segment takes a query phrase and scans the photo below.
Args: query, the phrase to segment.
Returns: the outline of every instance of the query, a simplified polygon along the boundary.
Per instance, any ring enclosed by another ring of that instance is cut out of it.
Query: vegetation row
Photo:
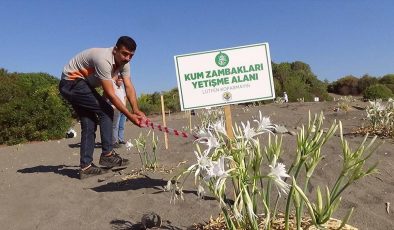
[[[61,97],[58,90],[59,79],[46,73],[11,73],[0,67],[0,144],[6,144],[11,145],[31,141],[43,141],[63,138],[75,119],[73,109]],[[319,80],[308,64],[298,61],[290,63],[272,63],[275,91],[279,99],[283,96],[283,92],[287,92],[289,101],[313,101],[316,96],[322,101],[328,101],[332,100],[328,93],[334,93],[342,95],[362,95],[366,99],[372,100],[381,99],[386,100],[393,96],[394,86],[394,74],[388,74],[382,77],[376,77],[365,75],[360,78],[352,76],[346,76],[331,83]],[[140,108],[148,115],[161,113],[161,94],[164,98],[166,111],[176,112],[180,111],[178,88],[166,91],[149,94],[141,94],[138,99]]]

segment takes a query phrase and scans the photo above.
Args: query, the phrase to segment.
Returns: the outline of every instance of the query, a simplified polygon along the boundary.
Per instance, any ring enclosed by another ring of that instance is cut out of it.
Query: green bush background
[[[58,87],[59,80],[54,77],[44,73],[8,73],[5,69],[0,69],[0,144],[6,144],[10,145],[30,141],[40,141],[54,139],[59,139],[64,137],[66,132],[72,125],[71,111],[68,105],[64,102],[59,94]]]
[[[389,89],[386,85],[380,84],[377,84],[369,86],[366,90],[365,90],[363,95],[365,99],[375,100],[378,99],[386,100],[391,97],[393,97],[393,94],[390,88]]]
[[[394,74],[387,74],[382,77],[374,77],[367,74],[359,78],[352,75],[349,75],[341,78],[328,85],[328,92],[337,94],[342,95],[363,95],[365,99],[369,99],[371,100],[376,99],[375,97],[379,95],[379,92],[374,93],[370,91],[371,91],[370,87],[375,90],[375,87],[371,87],[379,84],[381,86],[377,86],[378,89],[383,89],[384,91],[382,93],[384,97],[389,94],[394,92]],[[365,92],[368,88],[370,92]],[[391,91],[387,91],[388,88]]]
[[[58,90],[59,79],[45,73],[11,73],[0,67],[0,144],[15,144],[30,141],[41,141],[64,138],[66,132],[72,125],[75,115],[70,106],[61,97]],[[394,89],[394,74],[387,74],[380,78],[367,75],[358,78],[351,75],[343,77],[331,83],[326,80],[321,82],[312,71],[309,65],[300,61],[280,63],[272,63],[275,92],[277,97],[283,97],[283,92],[287,92],[290,102],[302,98],[306,101],[313,101],[314,97],[319,97],[321,101],[331,100],[328,92],[344,95],[363,95],[367,99],[384,98],[391,97]],[[149,94],[141,94],[138,99],[140,109],[148,115],[161,114],[161,94],[164,98],[166,111],[176,112],[180,111],[179,96],[177,87],[168,91],[156,92]],[[266,101],[263,103],[271,103]]]

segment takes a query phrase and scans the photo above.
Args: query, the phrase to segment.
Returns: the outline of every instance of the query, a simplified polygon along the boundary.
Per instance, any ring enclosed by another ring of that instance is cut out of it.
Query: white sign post
[[[271,99],[275,98],[275,95],[270,56],[269,47],[268,43],[261,43],[252,45],[237,47],[180,55],[174,57],[175,62],[180,101],[182,111],[187,110],[217,106],[243,103]]]

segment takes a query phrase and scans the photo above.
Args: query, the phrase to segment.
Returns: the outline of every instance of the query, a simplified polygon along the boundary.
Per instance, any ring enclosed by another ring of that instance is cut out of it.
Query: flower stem
[[[297,229],[301,229],[301,222],[303,210],[304,202],[302,198],[300,201],[300,205],[296,210],[297,225]],[[305,195],[306,192],[308,183],[309,183],[310,177],[307,177],[305,183],[303,191]]]
[[[285,230],[289,230],[289,221],[290,211],[291,197],[293,196],[294,192],[294,186],[292,185],[290,189],[286,205],[285,218]],[[302,159],[301,162],[298,164],[294,178],[295,179],[297,178],[301,168],[304,163],[304,162]]]

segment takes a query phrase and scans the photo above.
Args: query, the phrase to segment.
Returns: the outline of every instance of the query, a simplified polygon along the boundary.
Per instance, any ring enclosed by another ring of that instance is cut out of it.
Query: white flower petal
[[[208,149],[207,152],[208,152],[213,148],[221,147],[220,146],[220,144],[215,136],[209,131],[207,132],[206,132],[204,137],[201,137],[196,140],[197,142],[202,143],[208,145]]]
[[[276,164],[276,162],[275,162],[271,165],[269,165],[269,166],[271,170],[268,176],[272,178],[278,190],[280,196],[280,191],[281,191],[286,194],[287,194],[290,188],[290,185],[289,185],[281,178],[286,177],[290,177],[287,173],[285,167],[285,165],[281,163]]]
[[[261,111],[259,111],[259,120],[254,120],[258,125],[256,130],[263,133],[266,132],[272,132],[273,129],[275,129],[275,125],[271,122],[269,117],[263,117]]]
[[[219,119],[221,120],[218,120],[210,126],[214,129],[214,130],[220,133],[227,135],[227,132],[225,127],[225,123],[223,119]]]
[[[126,143],[125,148],[126,146],[127,151],[130,151],[133,146],[134,148],[134,146],[131,141],[132,140],[128,140]]]

